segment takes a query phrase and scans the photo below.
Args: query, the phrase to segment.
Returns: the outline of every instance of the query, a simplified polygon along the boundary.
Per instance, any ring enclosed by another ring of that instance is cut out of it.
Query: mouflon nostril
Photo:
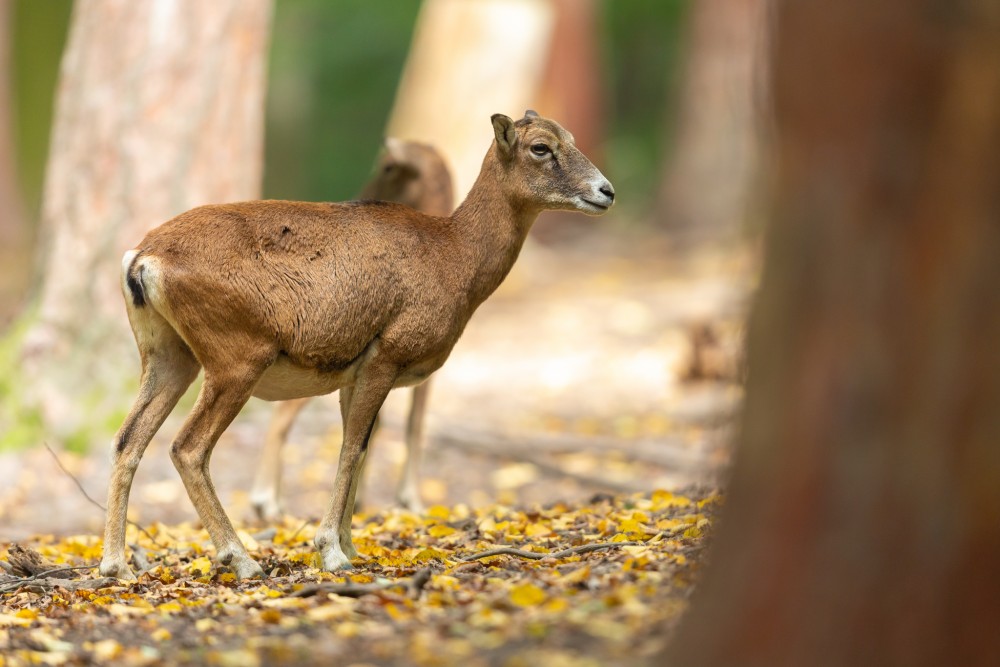
[[[609,200],[614,201],[615,197],[615,193],[613,188],[610,184],[606,184],[600,188],[600,192],[606,196]]]

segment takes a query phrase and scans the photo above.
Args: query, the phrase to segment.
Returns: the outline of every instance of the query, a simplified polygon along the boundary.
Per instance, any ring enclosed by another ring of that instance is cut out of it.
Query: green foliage
[[[607,66],[605,73],[611,92],[610,122],[607,154],[609,162],[607,170],[619,192],[629,192],[631,196],[622,198],[622,204],[633,210],[643,210],[652,203],[670,141],[668,131],[673,125],[680,87],[682,52],[689,0],[607,0],[604,5]]]
[[[41,412],[36,408],[31,408],[24,405],[22,388],[25,380],[19,361],[20,352],[24,336],[35,317],[29,312],[18,320],[17,324],[0,337],[0,398],[0,452],[25,448],[39,443],[44,432]]]
[[[274,19],[267,114],[265,196],[276,198],[327,201],[347,200],[357,195],[363,184],[380,145],[420,4],[418,0],[375,5],[365,0],[342,0],[332,3],[321,0],[298,0],[277,3]]]
[[[25,202],[30,214],[35,218],[39,207],[52,118],[55,84],[62,52],[68,29],[72,0],[13,0],[12,87],[14,91],[14,135],[20,168],[20,179]]]
[[[23,449],[36,446],[43,442],[81,454],[90,451],[94,444],[103,445],[123,422],[139,384],[133,374],[123,374],[111,385],[96,383],[94,388],[80,391],[76,400],[82,405],[81,414],[92,416],[58,432],[46,425],[42,412],[27,389],[32,386],[32,378],[25,374],[21,361],[24,338],[32,326],[37,323],[37,314],[34,309],[29,309],[16,321],[15,325],[0,336],[0,430],[0,452]]]

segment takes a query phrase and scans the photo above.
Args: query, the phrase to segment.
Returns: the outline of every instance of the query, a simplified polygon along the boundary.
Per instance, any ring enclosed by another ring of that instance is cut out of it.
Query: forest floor
[[[416,664],[421,665],[634,664],[655,654],[686,602],[720,496],[716,493],[730,458],[734,417],[742,399],[739,376],[742,324],[751,287],[752,263],[745,255],[703,253],[680,262],[657,243],[596,245],[584,241],[558,253],[533,245],[498,294],[481,308],[432,387],[420,493],[429,509],[422,516],[389,509],[405,448],[400,438],[409,398],[403,390],[390,397],[373,444],[354,532],[363,558],[346,578],[316,571],[310,538],[329,497],[341,437],[335,397],[314,400],[294,427],[285,455],[284,520],[277,528],[241,523],[243,539],[272,576],[264,582],[241,582],[207,558],[212,553],[166,453],[183,415],[174,414],[151,445],[136,476],[129,516],[150,534],[129,533],[149,569],[135,585],[99,581],[97,572],[73,571],[77,579],[24,581],[31,568],[0,575],[0,665],[41,662],[48,664],[203,662],[210,664]],[[104,443],[81,455],[42,447],[0,455],[0,561],[17,563],[14,542],[39,554],[46,567],[85,566],[98,561],[109,457]],[[251,516],[248,491],[271,407],[254,401],[227,431],[213,455],[212,472],[223,503],[237,524]],[[548,552],[597,544],[592,551],[532,559],[521,554],[467,559],[499,545]]]

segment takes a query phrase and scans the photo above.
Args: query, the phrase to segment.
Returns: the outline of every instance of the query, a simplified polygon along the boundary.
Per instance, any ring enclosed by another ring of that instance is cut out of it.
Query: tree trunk
[[[599,27],[601,18],[599,0],[551,0],[554,12],[554,21],[546,67],[533,106],[542,115],[555,119],[573,134],[576,146],[603,170],[605,128],[605,115],[609,93],[604,75]],[[565,211],[544,211],[532,231],[532,236],[546,244],[557,244],[595,230],[599,225],[582,224],[579,214]]]
[[[599,166],[603,161],[603,142],[605,138],[605,122],[608,94],[603,68],[599,28],[601,19],[599,0],[551,0],[554,12],[554,21],[551,34],[551,43],[544,73],[537,95],[537,111],[558,121],[573,133],[576,146]]]
[[[675,126],[670,132],[672,147],[669,151],[658,198],[656,217],[661,227],[668,231],[674,240],[683,245],[711,241],[733,241],[743,229],[758,158],[764,57],[766,1],[762,0],[714,0],[693,3],[690,13],[680,108]]]
[[[31,380],[21,387],[40,408],[50,433],[78,432],[81,420],[108,419],[94,403],[133,375],[134,363],[122,364],[122,341],[130,338],[119,289],[120,257],[151,228],[192,207],[207,203],[256,198],[261,185],[265,68],[271,0],[164,1],[80,0],[75,8],[60,77],[55,120],[43,198],[42,227],[44,278],[35,320],[23,342],[22,373]],[[117,391],[111,391],[113,405],[121,402]]]
[[[387,129],[389,136],[431,143],[444,154],[452,171],[458,201],[463,200],[479,173],[483,158],[493,135],[489,119],[493,113],[504,113],[518,119],[532,103],[545,70],[554,12],[549,0],[425,0],[421,8],[409,54]]]
[[[750,367],[743,435],[726,508],[701,590],[668,653],[669,664],[689,666],[722,665],[1000,665],[1000,278],[1000,6],[993,0],[914,3],[907,0],[786,0],[778,4],[774,83],[777,140],[775,184],[765,270],[750,331]]]

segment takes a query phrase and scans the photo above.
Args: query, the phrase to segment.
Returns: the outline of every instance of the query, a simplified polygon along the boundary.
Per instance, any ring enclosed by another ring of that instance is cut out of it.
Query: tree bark
[[[672,146],[663,172],[656,213],[657,222],[681,245],[734,240],[744,228],[759,156],[766,38],[766,0],[713,0],[691,4],[683,71],[681,103],[675,126],[669,131]]]
[[[445,156],[453,175],[457,200],[463,200],[479,173],[483,158],[492,138],[490,115],[501,112],[517,119],[532,104],[545,69],[554,16],[550,0],[425,0],[419,14],[410,51],[387,128],[388,136],[431,143]]]
[[[262,167],[263,102],[271,0],[164,1],[80,0],[75,7],[61,70],[53,134],[43,196],[42,229],[44,279],[34,323],[23,342],[22,372],[32,380],[23,387],[40,407],[48,427],[64,433],[95,414],[93,397],[117,388],[123,377],[120,343],[130,337],[119,291],[120,256],[151,228],[196,205],[259,197]]]
[[[1000,656],[1000,330],[1000,5],[991,0],[914,3],[907,0],[787,0],[778,3],[774,82],[776,125],[776,169],[766,265],[750,329],[749,376],[742,438],[728,499],[702,588],[667,655],[669,665],[998,665]]]

